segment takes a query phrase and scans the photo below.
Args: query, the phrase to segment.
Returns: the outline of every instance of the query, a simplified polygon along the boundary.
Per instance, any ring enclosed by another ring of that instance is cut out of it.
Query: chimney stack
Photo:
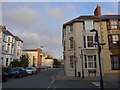
[[[2,30],[6,30],[6,26],[4,26],[0,25],[0,26]]]
[[[101,10],[100,6],[97,5],[96,10],[95,8],[94,15],[96,16],[100,16],[101,14]]]

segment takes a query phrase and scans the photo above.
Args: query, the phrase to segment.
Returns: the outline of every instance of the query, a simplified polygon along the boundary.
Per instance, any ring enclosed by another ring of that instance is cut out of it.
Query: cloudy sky
[[[15,35],[19,36],[24,42],[24,49],[33,49],[38,48],[42,45],[44,45],[44,49],[43,47],[44,52],[47,52],[54,56],[59,58],[60,57],[62,56],[62,27],[63,23],[64,23],[81,15],[93,15],[94,10],[98,4],[99,5],[101,6],[102,14],[117,14],[118,12],[118,3],[116,2],[74,2],[70,3],[72,2],[3,2],[2,5],[2,24],[6,26],[7,26],[8,30],[9,30]]]

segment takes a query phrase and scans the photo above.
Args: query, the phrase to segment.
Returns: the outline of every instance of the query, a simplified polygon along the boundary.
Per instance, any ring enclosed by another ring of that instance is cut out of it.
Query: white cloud
[[[51,9],[47,9],[48,14],[53,17],[58,18],[59,18],[62,19],[60,18],[64,19],[65,18],[63,14],[63,10],[60,8],[53,8]]]
[[[71,4],[67,4],[62,7],[51,8],[47,8],[46,10],[48,14],[49,15],[56,18],[65,20],[66,19],[65,12],[71,11],[75,10],[74,6]]]
[[[3,24],[6,23],[10,24],[11,25],[22,27],[26,27],[24,28],[29,27],[36,25],[38,23],[39,23],[40,20],[42,20],[42,17],[39,12],[36,11],[30,8],[24,7],[17,7],[17,8],[11,11],[3,11]]]

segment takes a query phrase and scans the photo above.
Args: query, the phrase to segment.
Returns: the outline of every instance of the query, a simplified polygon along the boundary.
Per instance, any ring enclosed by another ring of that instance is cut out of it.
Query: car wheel
[[[32,76],[34,74],[32,71]]]

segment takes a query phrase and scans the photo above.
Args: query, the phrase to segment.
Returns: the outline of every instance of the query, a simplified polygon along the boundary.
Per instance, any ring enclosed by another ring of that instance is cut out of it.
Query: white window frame
[[[85,20],[84,22],[84,26],[82,27],[86,28],[82,30],[90,30],[94,28],[94,24],[93,20]],[[87,25],[87,22],[91,22],[91,26],[91,28],[86,27],[89,26],[90,26],[88,23]]]
[[[98,61],[95,61],[95,56],[96,55],[86,55],[86,59],[85,63],[87,63],[87,69],[92,69],[96,69],[97,67],[96,65],[96,68],[95,67],[95,62],[96,62],[96,64],[97,66],[97,62]],[[89,66],[89,62],[92,62],[93,63],[93,67],[90,68]],[[91,61],[89,61],[88,57],[91,56],[92,56],[93,60]],[[85,68],[86,68],[86,67],[85,66]]]
[[[93,38],[93,43],[95,43],[94,39],[95,41],[95,35],[85,35],[84,34],[83,39],[83,44],[85,42],[86,47],[88,49],[94,49],[95,47],[96,46],[90,47],[88,47],[88,42],[87,38],[88,36],[92,36]],[[84,37],[85,36],[85,40],[84,42]]]

